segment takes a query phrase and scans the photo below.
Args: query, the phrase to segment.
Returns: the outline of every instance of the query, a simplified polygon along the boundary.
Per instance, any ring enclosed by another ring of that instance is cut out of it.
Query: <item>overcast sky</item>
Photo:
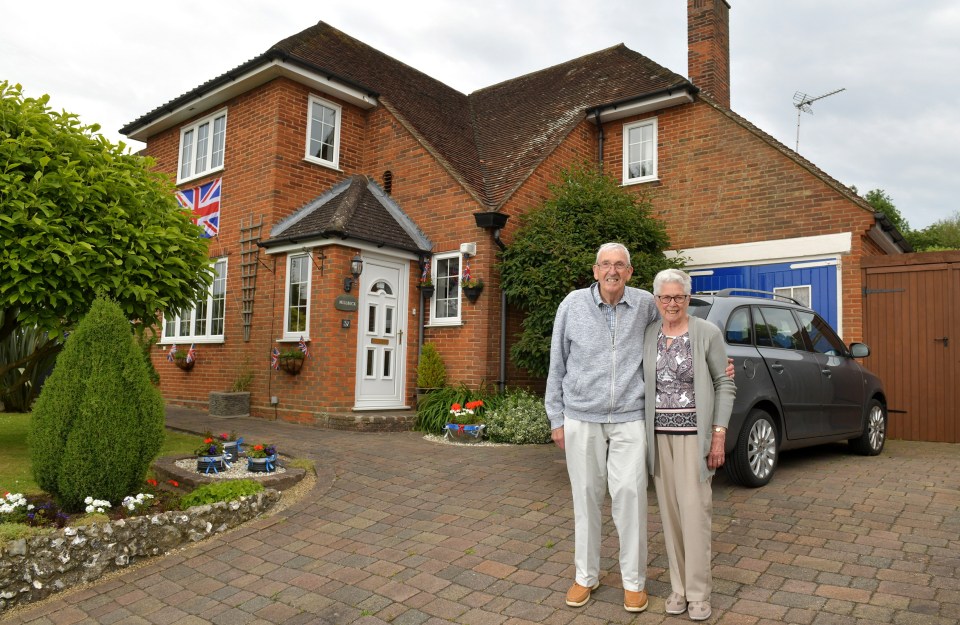
[[[77,113],[85,123],[100,123],[104,136],[119,142],[119,128],[175,97],[261,53],[281,39],[323,21],[465,93],[620,43],[687,77],[685,1],[681,0],[607,0],[596,4],[570,0],[365,0],[349,2],[228,0],[145,2],[29,0],[2,3],[3,34],[0,38],[0,79],[22,84],[27,96],[51,95],[51,108]],[[845,91],[813,103],[813,112],[800,114],[799,152],[842,183],[856,186],[861,194],[878,187],[886,191],[914,229],[921,228],[960,211],[956,182],[960,177],[960,27],[960,3],[953,0],[809,0],[731,0],[731,108],[789,147],[796,147],[798,112],[793,103],[797,91],[815,97],[844,87]],[[136,150],[143,144],[127,141]]]

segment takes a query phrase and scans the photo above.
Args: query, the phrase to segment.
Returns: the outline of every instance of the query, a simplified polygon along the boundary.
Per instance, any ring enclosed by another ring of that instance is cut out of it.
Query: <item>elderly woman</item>
[[[725,372],[728,361],[721,332],[715,325],[688,314],[691,286],[690,276],[676,268],[659,272],[654,280],[653,291],[661,318],[647,326],[643,345],[643,364],[646,389],[645,407],[648,448],[648,470],[653,475],[664,533],[672,591],[664,607],[668,614],[687,614],[693,621],[705,620],[711,616],[711,567],[712,475],[724,462],[725,431],[729,421],[736,390],[734,381]]]

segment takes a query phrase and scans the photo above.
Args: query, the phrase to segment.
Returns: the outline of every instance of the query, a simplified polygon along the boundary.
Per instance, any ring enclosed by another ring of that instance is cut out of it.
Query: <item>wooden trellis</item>
[[[242,304],[243,336],[245,342],[249,342],[254,306],[257,272],[259,261],[259,248],[257,244],[260,239],[263,220],[262,215],[255,224],[251,214],[248,224],[241,217],[240,224],[240,262],[242,285]]]

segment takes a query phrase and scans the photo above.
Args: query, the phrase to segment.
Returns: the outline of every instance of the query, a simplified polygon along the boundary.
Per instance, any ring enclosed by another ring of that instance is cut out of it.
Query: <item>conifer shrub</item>
[[[142,486],[150,465],[164,441],[164,405],[159,392],[151,383],[141,350],[134,340],[130,323],[115,302],[99,297],[67,340],[53,373],[46,382],[33,412],[29,440],[34,477],[39,486],[57,499],[66,511],[80,511],[87,496],[116,503]]]
[[[423,345],[417,370],[417,387],[423,389],[438,389],[443,387],[446,382],[446,372],[444,363],[434,343],[428,342]]]

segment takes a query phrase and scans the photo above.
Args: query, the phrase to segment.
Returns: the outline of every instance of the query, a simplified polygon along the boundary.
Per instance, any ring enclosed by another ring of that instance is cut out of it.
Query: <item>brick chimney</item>
[[[729,17],[730,6],[726,0],[687,0],[688,42],[688,74],[692,83],[724,107],[730,108]]]

